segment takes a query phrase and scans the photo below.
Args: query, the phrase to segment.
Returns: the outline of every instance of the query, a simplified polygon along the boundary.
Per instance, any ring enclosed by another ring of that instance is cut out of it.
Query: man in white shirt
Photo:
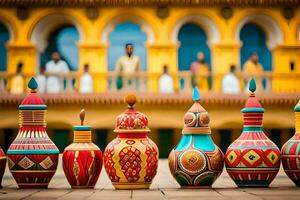
[[[42,67],[40,70],[40,74],[36,76],[36,80],[38,84],[38,89],[37,89],[39,93],[45,93],[46,91],[47,79],[45,75],[45,68]]]
[[[89,66],[90,65],[86,64],[84,66],[84,72],[80,78],[79,88],[79,92],[82,93],[93,93],[93,79],[90,73],[89,72]]]
[[[162,93],[173,93],[174,91],[173,82],[173,78],[169,75],[168,70],[168,68],[165,64],[163,68],[163,73],[160,77],[159,82],[159,92]]]
[[[240,92],[240,84],[239,80],[236,75],[236,67],[235,65],[231,65],[230,68],[230,72],[223,77],[222,84],[222,92],[228,94],[239,94]]]
[[[133,54],[133,48],[134,50],[133,44],[129,43],[128,42],[125,46],[125,55],[121,56],[117,61],[116,66],[116,71],[120,74],[117,78],[117,84],[119,84],[120,86],[117,87],[120,89],[124,86],[123,85],[120,85],[122,81],[123,83],[123,76],[127,76],[134,75],[135,72],[139,72],[140,70],[140,61],[138,56],[134,55]],[[137,79],[137,77],[133,78],[129,78],[128,82],[124,84],[128,84],[126,86],[132,87],[133,86],[138,82]]]
[[[46,63],[46,72],[49,73],[54,73],[58,74],[70,72],[67,64],[65,61],[61,60],[60,54],[58,52],[54,52],[52,55],[52,60]],[[50,75],[47,80],[47,88],[46,86],[47,93],[58,93],[63,91],[63,79],[62,79],[56,75]]]

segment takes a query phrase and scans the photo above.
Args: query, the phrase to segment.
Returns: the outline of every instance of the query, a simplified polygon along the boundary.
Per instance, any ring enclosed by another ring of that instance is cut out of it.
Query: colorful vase
[[[6,165],[6,156],[4,152],[1,148],[0,146],[0,188],[2,188],[2,185],[1,184],[3,176],[5,171]]]
[[[73,126],[74,134],[74,139],[72,144],[65,148],[63,155],[63,169],[68,181],[72,188],[94,188],[95,185],[99,177],[102,167],[102,153],[100,149],[94,144],[92,142],[91,126],[87,126],[83,125],[83,123],[85,116],[85,112],[83,109],[80,113],[81,122],[80,126]]]
[[[243,131],[239,138],[234,141],[229,147],[225,155],[225,163],[227,171],[230,176],[239,187],[268,187],[278,173],[280,166],[280,151],[276,145],[264,134],[262,123],[264,110],[255,96],[256,84],[254,79],[252,79],[249,85],[249,89],[251,92],[250,96],[247,101],[245,107],[241,111],[243,114],[244,123],[243,124]]]
[[[224,164],[224,156],[221,150],[214,143],[211,137],[211,130],[209,126],[210,119],[207,112],[200,104],[200,94],[196,86],[193,91],[193,97],[194,103],[185,115],[184,118],[184,127],[181,134],[183,135],[178,144],[171,152],[169,156],[169,166],[171,173],[181,187],[188,188],[207,188],[211,187],[215,180],[219,177],[222,172]]]
[[[281,153],[282,157],[282,164],[285,172],[292,181],[299,187],[300,187],[300,101],[299,101],[294,110],[295,114],[295,135],[283,145]]]
[[[53,142],[49,138],[46,131],[46,111],[47,107],[41,98],[37,95],[36,91],[38,86],[34,78],[32,78],[29,83],[28,86],[31,90],[29,94],[24,99],[19,107],[19,124],[20,128],[17,137],[10,146],[7,152],[8,161],[8,165],[11,172],[19,187],[20,188],[47,188],[49,183],[57,168],[59,151]]]
[[[136,102],[136,97],[130,93],[125,99],[128,105],[128,109],[117,117],[117,123],[114,131],[118,134],[116,138],[107,145],[104,154],[104,165],[107,173],[112,183],[116,189],[148,189],[157,171],[158,161],[158,149],[154,142],[147,136],[150,131],[148,127],[148,119],[144,114],[137,111],[134,106]]]

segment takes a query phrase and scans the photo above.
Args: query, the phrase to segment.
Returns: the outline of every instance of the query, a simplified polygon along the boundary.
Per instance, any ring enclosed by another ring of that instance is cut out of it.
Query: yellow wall
[[[250,21],[258,24],[265,30],[270,43],[275,43],[272,48],[273,58],[273,71],[276,73],[292,73],[289,69],[289,62],[295,61],[296,71],[300,73],[300,44],[299,39],[300,9],[295,9],[295,17],[288,22],[282,15],[280,9],[274,8],[239,8],[234,9],[234,14],[232,18],[228,20],[223,19],[220,14],[220,8],[192,8],[188,7],[182,8],[170,8],[170,15],[165,19],[161,19],[156,16],[155,8],[99,8],[99,17],[95,20],[88,20],[85,9],[77,8],[31,8],[29,18],[23,21],[17,19],[16,14],[16,10],[11,8],[0,8],[0,20],[9,26],[11,33],[11,38],[7,45],[8,51],[8,63],[7,70],[9,74],[15,73],[16,63],[22,60],[24,63],[24,69],[26,74],[36,74],[38,67],[38,50],[32,40],[32,35],[36,27],[44,20],[52,17],[56,15],[60,16],[59,20],[52,20],[48,27],[55,28],[64,24],[72,24],[76,26],[80,34],[80,40],[78,44],[80,54],[79,61],[79,72],[85,63],[90,63],[91,70],[95,78],[95,87],[98,92],[105,92],[107,87],[105,77],[107,70],[107,48],[110,46],[104,34],[109,33],[110,28],[123,21],[131,21],[140,24],[142,28],[148,36],[148,40],[145,45],[148,49],[148,72],[154,75],[149,79],[148,89],[154,92],[158,90],[157,81],[159,73],[161,73],[163,64],[168,64],[170,68],[170,72],[175,76],[178,72],[177,59],[177,50],[180,44],[176,40],[176,34],[174,42],[174,32],[181,22],[194,22],[198,24],[207,32],[212,55],[212,64],[213,74],[218,75],[228,71],[230,63],[239,65],[239,49],[242,45],[237,37],[239,28],[242,24]],[[273,86],[273,91],[281,92],[283,87],[288,90],[295,91],[295,84],[290,83],[285,79],[274,79]],[[266,17],[278,30],[281,36],[281,40],[275,41],[273,36],[269,29],[269,24],[264,22]],[[214,85],[214,89],[218,91],[220,88],[220,78],[217,78]],[[210,27],[214,27],[217,32],[217,38],[210,34]],[[211,24],[206,24],[208,19]]]

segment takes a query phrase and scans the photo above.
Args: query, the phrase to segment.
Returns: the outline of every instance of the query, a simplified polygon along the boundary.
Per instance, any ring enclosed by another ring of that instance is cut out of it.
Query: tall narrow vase
[[[225,156],[225,162],[227,171],[230,176],[239,187],[268,187],[278,173],[280,166],[280,151],[276,145],[264,134],[262,123],[264,110],[259,102],[256,98],[254,93],[256,89],[256,85],[253,78],[250,82],[249,89],[251,92],[250,96],[246,103],[245,107],[242,111],[244,119],[243,131],[239,138],[230,145]]]
[[[211,137],[211,130],[209,126],[210,119],[207,112],[200,104],[200,94],[197,88],[194,88],[193,95],[194,104],[184,116],[184,127],[182,131],[183,135],[179,143],[171,152],[169,156],[169,166],[171,173],[176,180],[182,187],[191,188],[206,188],[211,187],[214,182],[222,172],[224,164],[224,156],[221,150],[214,143]]]
[[[8,165],[11,172],[19,187],[20,188],[27,188],[31,189],[36,188],[47,188],[49,183],[55,172],[57,167],[59,151],[55,145],[48,136],[46,130],[46,111],[47,107],[41,98],[35,93],[38,86],[33,77],[29,82],[28,86],[31,90],[19,107],[19,124],[20,128],[17,137],[10,146],[7,153],[8,161]]]
[[[104,155],[104,165],[107,173],[113,185],[117,189],[148,189],[157,171],[158,161],[158,149],[154,142],[147,136],[150,131],[148,127],[148,119],[144,114],[137,111],[134,106],[136,102],[136,97],[133,95],[127,95],[126,100],[129,108],[123,113],[117,117],[117,124],[114,131],[118,134],[116,138],[107,145]]]
[[[282,157],[282,165],[284,169],[285,172],[292,181],[299,187],[300,187],[300,101],[299,101],[294,110],[295,114],[295,132],[294,136],[283,145],[281,153]]]
[[[77,188],[94,188],[95,184],[96,184],[100,174],[102,167],[102,153],[100,149],[93,143],[92,144],[92,139],[91,126],[83,125],[85,114],[85,110],[81,110],[80,117],[82,122],[80,126],[73,126],[74,134],[74,139],[72,144],[65,148],[63,155],[63,169],[67,179],[72,188],[76,189]]]

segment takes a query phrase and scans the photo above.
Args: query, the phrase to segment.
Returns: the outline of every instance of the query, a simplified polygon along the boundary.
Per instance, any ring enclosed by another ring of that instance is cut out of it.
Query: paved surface
[[[188,200],[192,199],[203,200],[207,199],[211,200],[216,199],[244,200],[253,199],[253,200],[260,199],[264,200],[273,199],[284,200],[282,199],[295,200],[300,200],[300,188],[297,188],[288,178],[282,170],[280,172],[269,188],[237,188],[225,171],[223,173],[213,186],[213,189],[180,189],[178,185],[171,175],[168,168],[167,160],[160,160],[158,173],[151,186],[150,190],[114,190],[112,185],[109,180],[104,169],[102,169],[101,175],[95,189],[83,189],[71,190],[61,168],[61,163],[59,164],[59,168],[51,182],[48,189],[40,190],[22,190],[18,189],[16,184],[7,168],[5,174],[2,184],[4,188],[0,190],[0,200],[5,199],[9,199],[13,200],[17,199],[24,200],[30,199],[41,200],[57,199],[62,200],[75,200],[79,199],[92,200],[107,200],[140,199],[146,200],[171,199],[181,199]]]

